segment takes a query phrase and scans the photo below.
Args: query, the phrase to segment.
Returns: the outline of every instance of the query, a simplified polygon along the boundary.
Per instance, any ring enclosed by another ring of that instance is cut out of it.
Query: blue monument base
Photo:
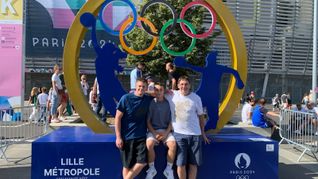
[[[86,127],[62,127],[49,134],[40,138],[32,143],[32,179],[46,178],[63,179],[113,179],[122,178],[121,174],[122,168],[119,151],[115,145],[115,134],[96,134]],[[254,133],[238,128],[224,128],[219,134],[209,136],[212,140],[211,144],[203,145],[203,165],[198,168],[198,179],[231,179],[248,179],[255,178],[259,179],[278,178],[278,143],[274,141]],[[166,165],[166,149],[164,145],[160,144],[156,149],[156,160],[155,165],[158,173],[155,178],[161,179],[165,178],[162,173]],[[137,178],[145,178],[147,166]]]

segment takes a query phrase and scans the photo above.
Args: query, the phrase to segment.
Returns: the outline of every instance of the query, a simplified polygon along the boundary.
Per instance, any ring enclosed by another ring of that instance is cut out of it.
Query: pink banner
[[[21,96],[22,86],[22,68],[21,70],[22,64],[22,24],[0,24],[0,96]]]

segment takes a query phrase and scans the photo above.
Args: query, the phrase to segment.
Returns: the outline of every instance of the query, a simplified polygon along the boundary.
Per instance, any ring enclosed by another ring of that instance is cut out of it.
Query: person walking
[[[59,65],[56,64],[54,67],[54,72],[51,78],[52,86],[53,91],[52,89],[51,104],[51,110],[52,120],[51,122],[55,123],[59,123],[60,121],[58,118],[57,114],[57,110],[60,103],[61,97],[60,93],[61,95],[63,92],[63,88],[61,80],[59,77],[60,72],[60,68]]]

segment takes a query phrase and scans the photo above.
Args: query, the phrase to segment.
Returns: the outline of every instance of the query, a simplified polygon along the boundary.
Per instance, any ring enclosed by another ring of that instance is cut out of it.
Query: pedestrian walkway
[[[318,162],[316,162],[314,158],[306,155],[303,157],[302,161],[298,163],[297,160],[300,154],[300,152],[286,144],[281,144],[279,152],[279,179],[318,179]],[[31,160],[32,159],[28,158],[16,164],[13,162],[26,157],[31,156],[31,140],[29,143],[17,144],[10,146],[7,152],[8,157],[12,162],[8,163],[3,159],[0,159],[0,179],[31,179]],[[267,137],[270,136],[270,130],[258,128],[246,124],[240,123],[240,110],[237,110],[232,118],[231,123],[225,126],[228,127],[241,127],[245,129]],[[60,123],[55,123],[50,125],[49,132],[61,126],[82,126],[86,123],[74,123],[80,119],[75,115]]]

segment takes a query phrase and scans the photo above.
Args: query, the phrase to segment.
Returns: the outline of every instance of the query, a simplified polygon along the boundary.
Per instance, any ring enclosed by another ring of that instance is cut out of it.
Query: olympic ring
[[[131,54],[136,55],[142,55],[146,54],[152,50],[155,46],[158,40],[158,38],[157,37],[153,37],[153,40],[150,46],[146,49],[142,51],[136,51],[130,48],[125,44],[123,36],[124,29],[134,20],[132,18],[128,18],[123,24],[120,29],[119,34],[120,42],[123,48],[124,49]],[[156,32],[157,30],[153,24],[147,19],[142,17],[138,17],[138,20],[144,22],[150,27],[153,32]]]
[[[196,39],[197,38],[192,38],[192,40],[190,46],[184,51],[180,52],[176,52],[169,49],[168,48],[164,42],[164,32],[169,25],[173,23],[172,19],[171,19],[163,26],[160,32],[160,42],[163,49],[169,54],[175,56],[183,56],[188,53],[195,47]],[[183,19],[178,19],[177,21],[178,23],[182,23],[182,22],[186,24],[194,34],[196,33],[195,29],[193,25],[187,21]]]
[[[117,31],[112,30],[108,25],[104,23],[103,16],[104,11],[109,4],[113,1],[122,1],[127,4],[131,7],[133,13],[134,19],[131,26],[126,30],[124,32],[125,35],[131,31],[133,29],[137,22],[137,17],[138,17],[136,8],[135,7],[133,3],[129,0],[106,0],[103,4],[101,8],[100,9],[98,17],[100,21],[102,26],[106,32],[112,35],[117,36],[119,35],[119,32]]]
[[[236,179],[249,179],[249,176],[247,175],[238,175],[237,174]]]
[[[101,123],[98,116],[91,109],[81,89],[79,74],[79,63],[80,45],[85,35],[86,29],[80,22],[80,18],[83,13],[99,14],[98,12],[105,0],[91,0],[86,2],[77,14],[68,32],[65,44],[63,56],[63,69],[68,69],[64,71],[65,81],[70,97],[82,120],[96,133],[113,133],[113,130],[107,125]],[[245,83],[247,78],[247,57],[245,44],[242,33],[234,17],[228,8],[221,1],[215,0],[206,0],[214,9],[218,19],[218,21],[223,31],[228,43],[231,56],[232,66],[240,75],[243,82]],[[211,132],[216,132],[222,129],[231,118],[237,107],[236,104],[238,103],[243,92],[235,87],[235,81],[232,76],[226,94],[219,108],[219,120],[216,129]]]
[[[144,5],[140,13],[140,16],[143,17],[145,13],[146,9],[155,4],[163,4],[167,6],[169,8],[173,15],[173,23],[171,27],[163,34],[166,35],[167,35],[172,32],[175,27],[177,23],[177,13],[175,9],[172,5],[167,2],[163,0],[152,0],[154,1],[150,1]],[[153,36],[159,36],[159,31],[157,34],[150,31],[148,27],[142,22],[140,23],[145,31]]]
[[[186,35],[193,38],[205,38],[209,36],[207,35],[210,35],[214,29],[216,24],[216,16],[214,11],[210,5],[204,1],[194,1],[189,3],[184,7],[182,9],[180,15],[180,19],[183,19],[186,11],[191,7],[195,5],[200,5],[206,8],[207,8],[211,15],[212,20],[211,25],[208,31],[202,34],[194,34],[189,31],[185,26],[184,23],[181,23],[181,28]]]

